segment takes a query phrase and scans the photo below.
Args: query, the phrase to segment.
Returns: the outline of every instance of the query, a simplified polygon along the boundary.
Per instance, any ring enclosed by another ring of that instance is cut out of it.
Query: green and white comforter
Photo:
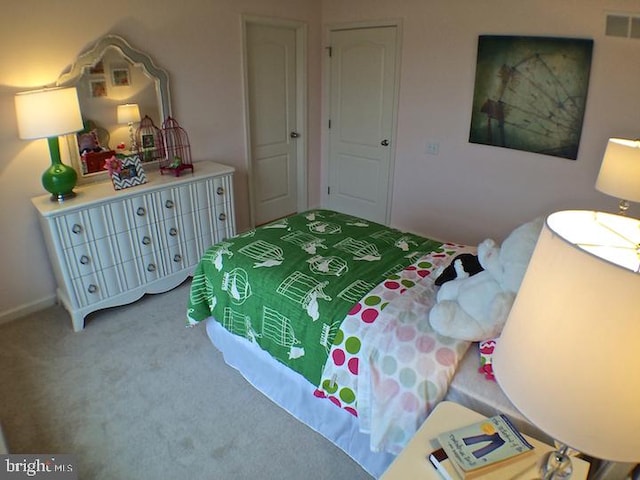
[[[391,275],[403,269],[425,254],[443,248],[439,242],[328,210],[314,210],[271,223],[210,247],[204,255],[193,276],[188,313],[188,324],[194,324],[212,317],[233,333],[244,337],[257,344],[278,360],[301,374],[316,386],[320,384],[322,372],[335,336],[348,312],[364,296]]]

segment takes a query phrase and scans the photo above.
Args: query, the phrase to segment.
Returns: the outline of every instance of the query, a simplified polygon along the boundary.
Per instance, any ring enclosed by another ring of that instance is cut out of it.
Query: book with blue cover
[[[494,469],[533,453],[534,446],[529,443],[506,416],[500,414],[472,424],[445,432],[438,436],[437,440],[462,478],[467,479],[474,478]]]

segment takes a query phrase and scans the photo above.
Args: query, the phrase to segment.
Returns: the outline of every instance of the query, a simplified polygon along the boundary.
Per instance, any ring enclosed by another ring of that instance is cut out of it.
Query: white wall
[[[318,205],[319,197],[319,143],[319,102],[320,4],[314,0],[146,0],[126,1],[66,0],[62,2],[11,2],[11,13],[0,16],[0,142],[2,148],[0,163],[0,263],[2,270],[0,281],[0,322],[53,302],[55,284],[34,209],[30,202],[32,196],[44,194],[40,181],[41,172],[50,164],[46,140],[26,141],[18,139],[13,99],[16,92],[52,84],[75,57],[107,32],[122,35],[134,47],[145,51],[169,73],[174,116],[188,132],[194,160],[212,159],[235,166],[237,170],[234,185],[237,194],[236,209],[239,229],[246,229],[249,223],[242,90],[241,13],[298,20],[308,23],[309,93],[310,204]]]
[[[392,220],[393,225],[444,239],[475,244],[488,236],[501,240],[515,225],[540,215],[567,208],[616,210],[617,200],[597,192],[594,185],[607,140],[611,136],[638,137],[640,128],[640,40],[619,39],[604,36],[605,12],[640,12],[638,0],[540,0],[526,1],[500,0],[397,0],[323,0],[323,21],[327,24],[400,17],[403,23],[403,40]],[[576,161],[501,148],[468,143],[478,38],[482,34],[549,36],[589,38],[594,40],[590,85],[579,153]],[[438,156],[425,154],[427,141],[440,143]],[[636,204],[632,213],[638,216],[640,210]]]
[[[249,222],[243,116],[240,15],[244,13],[307,21],[309,26],[309,205],[317,205],[324,190],[326,167],[320,140],[327,113],[321,114],[321,66],[323,25],[357,21],[401,18],[404,27],[392,224],[434,237],[473,244],[489,236],[500,239],[517,224],[535,216],[564,208],[597,208],[615,211],[617,201],[596,191],[593,186],[607,139],[614,135],[637,138],[639,119],[640,41],[604,37],[604,13],[610,11],[640,13],[639,0],[283,0],[113,0],[107,3],[91,0],[55,2],[12,2],[11,14],[0,17],[0,143],[3,152],[0,161],[0,262],[3,274],[0,283],[0,321],[53,301],[55,286],[30,197],[43,193],[39,175],[49,163],[46,142],[18,140],[12,99],[15,92],[52,83],[75,56],[104,33],[122,34],[133,46],[147,51],[170,75],[174,116],[189,133],[194,159],[212,158],[238,167],[235,183],[239,229],[247,228]],[[590,87],[578,161],[467,143],[478,34],[500,34],[585,37],[595,39]],[[427,140],[440,143],[439,156],[424,154]],[[638,205],[630,213],[639,216]]]

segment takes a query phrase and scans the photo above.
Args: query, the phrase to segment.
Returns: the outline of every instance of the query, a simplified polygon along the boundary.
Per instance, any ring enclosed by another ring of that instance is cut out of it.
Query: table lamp
[[[611,138],[608,142],[596,182],[596,189],[604,193],[621,199],[619,203],[619,214],[625,215],[629,207],[629,201],[640,202],[640,141],[617,138]]]
[[[117,106],[117,122],[120,124],[127,124],[129,129],[130,145],[130,149],[132,152],[137,151],[137,143],[133,131],[133,123],[141,120],[138,104],[125,104]]]
[[[15,97],[15,105],[19,137],[23,139],[34,139],[47,138],[51,160],[51,166],[42,174],[42,185],[50,193],[52,201],[62,201],[75,196],[73,190],[77,181],[77,173],[72,167],[62,164],[58,136],[83,130],[83,126],[76,87],[69,88],[52,88],[18,93]]]
[[[493,365],[498,383],[517,409],[535,425],[562,444],[594,457],[615,462],[640,463],[640,355],[637,350],[640,336],[640,220],[613,214],[589,211],[562,211],[549,215],[542,230],[521,286],[494,353]],[[565,478],[560,472],[566,467],[570,472],[570,460],[559,452],[550,452],[551,467],[544,463],[544,478]]]

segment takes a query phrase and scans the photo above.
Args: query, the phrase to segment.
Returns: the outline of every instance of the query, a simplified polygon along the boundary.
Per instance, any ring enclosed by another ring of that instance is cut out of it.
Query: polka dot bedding
[[[431,410],[444,396],[457,365],[471,343],[438,335],[431,329],[427,313],[435,301],[437,289],[433,283],[438,273],[459,253],[475,251],[471,247],[447,243],[440,249],[424,256],[414,263],[377,286],[355,305],[342,323],[333,343],[316,396],[324,397],[359,418],[361,432],[370,433],[372,450],[397,454],[412,436]]]

